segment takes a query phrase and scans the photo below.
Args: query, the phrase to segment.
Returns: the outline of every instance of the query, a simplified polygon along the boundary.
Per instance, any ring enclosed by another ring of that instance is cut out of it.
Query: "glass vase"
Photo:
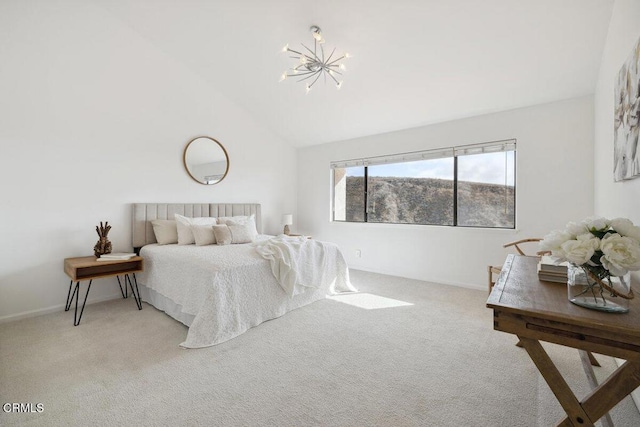
[[[629,299],[623,297],[609,291],[599,284],[595,277],[587,272],[583,267],[572,264],[568,266],[568,278],[567,282],[568,288],[568,298],[570,302],[579,306],[596,310],[613,313],[627,313],[629,310]],[[630,291],[630,272],[620,277],[612,276],[601,281],[622,295],[629,295]]]

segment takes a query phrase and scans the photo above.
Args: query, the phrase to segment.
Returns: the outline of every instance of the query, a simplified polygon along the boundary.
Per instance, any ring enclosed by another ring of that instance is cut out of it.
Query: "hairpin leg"
[[[128,289],[126,285],[127,285],[125,280],[124,286],[124,290],[123,290],[120,279],[118,275],[116,275],[117,280],[120,288],[121,294],[124,299],[128,298]],[[126,278],[126,275],[125,276]]]
[[[92,282],[92,280],[90,280],[84,299],[79,316],[78,315],[78,308],[79,292],[80,281],[76,282],[76,285],[73,294],[75,297],[75,303],[74,322],[74,326],[78,326],[81,320],[82,315],[85,307],[87,298],[89,293]],[[73,302],[73,296],[71,300]]]
[[[128,281],[130,287],[138,308],[140,310],[142,309],[141,300],[137,283],[137,279],[136,278],[135,273],[132,273],[135,285],[135,290],[133,284],[128,274],[125,275],[125,280]]]
[[[68,294],[65,307],[65,311],[69,311],[70,307],[74,297],[75,297],[75,293],[77,290],[77,286],[74,290],[73,296],[71,293],[71,290],[73,282],[71,279],[69,287]]]

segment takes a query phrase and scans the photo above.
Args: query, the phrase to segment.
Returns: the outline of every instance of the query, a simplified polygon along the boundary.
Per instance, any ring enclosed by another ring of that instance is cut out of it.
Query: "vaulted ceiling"
[[[288,0],[155,0],[92,0],[98,5],[126,23],[161,50],[207,80],[233,102],[244,108],[257,121],[294,145],[303,146],[341,140],[586,95],[593,94],[614,0]],[[315,24],[322,28],[327,48],[350,53],[342,89],[319,81],[307,95],[304,84],[291,79],[278,83],[279,77],[292,62],[280,49],[288,42],[292,47],[312,43],[309,27]]]

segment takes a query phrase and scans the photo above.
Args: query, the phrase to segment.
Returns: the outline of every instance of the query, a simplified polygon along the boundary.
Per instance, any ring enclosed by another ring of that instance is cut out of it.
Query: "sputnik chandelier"
[[[280,82],[290,77],[299,77],[298,82],[307,81],[306,89],[307,94],[322,75],[326,84],[327,76],[332,79],[338,89],[342,86],[342,80],[338,80],[346,68],[342,60],[351,56],[347,53],[334,59],[335,47],[328,56],[325,56],[323,45],[325,41],[321,34],[321,29],[315,25],[310,27],[314,40],[314,46],[313,51],[303,44],[302,45],[308,52],[301,52],[291,49],[288,44],[281,51],[290,54],[290,58],[294,59],[298,62],[281,75]]]

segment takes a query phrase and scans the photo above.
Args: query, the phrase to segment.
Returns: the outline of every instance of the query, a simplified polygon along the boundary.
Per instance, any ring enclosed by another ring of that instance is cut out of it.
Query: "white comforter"
[[[180,345],[187,348],[196,348],[209,346],[224,342],[267,320],[281,316],[287,312],[338,292],[355,291],[349,280],[348,268],[342,254],[335,244],[313,241],[312,246],[322,247],[323,256],[317,268],[307,269],[301,276],[308,286],[288,294],[274,277],[269,260],[263,258],[251,244],[219,246],[171,245],[148,245],[142,248],[141,254],[145,259],[145,271],[138,276],[138,282],[145,287],[140,290],[143,295],[158,294],[175,306],[192,321],[187,323],[183,318],[177,319],[190,326],[186,340]]]

